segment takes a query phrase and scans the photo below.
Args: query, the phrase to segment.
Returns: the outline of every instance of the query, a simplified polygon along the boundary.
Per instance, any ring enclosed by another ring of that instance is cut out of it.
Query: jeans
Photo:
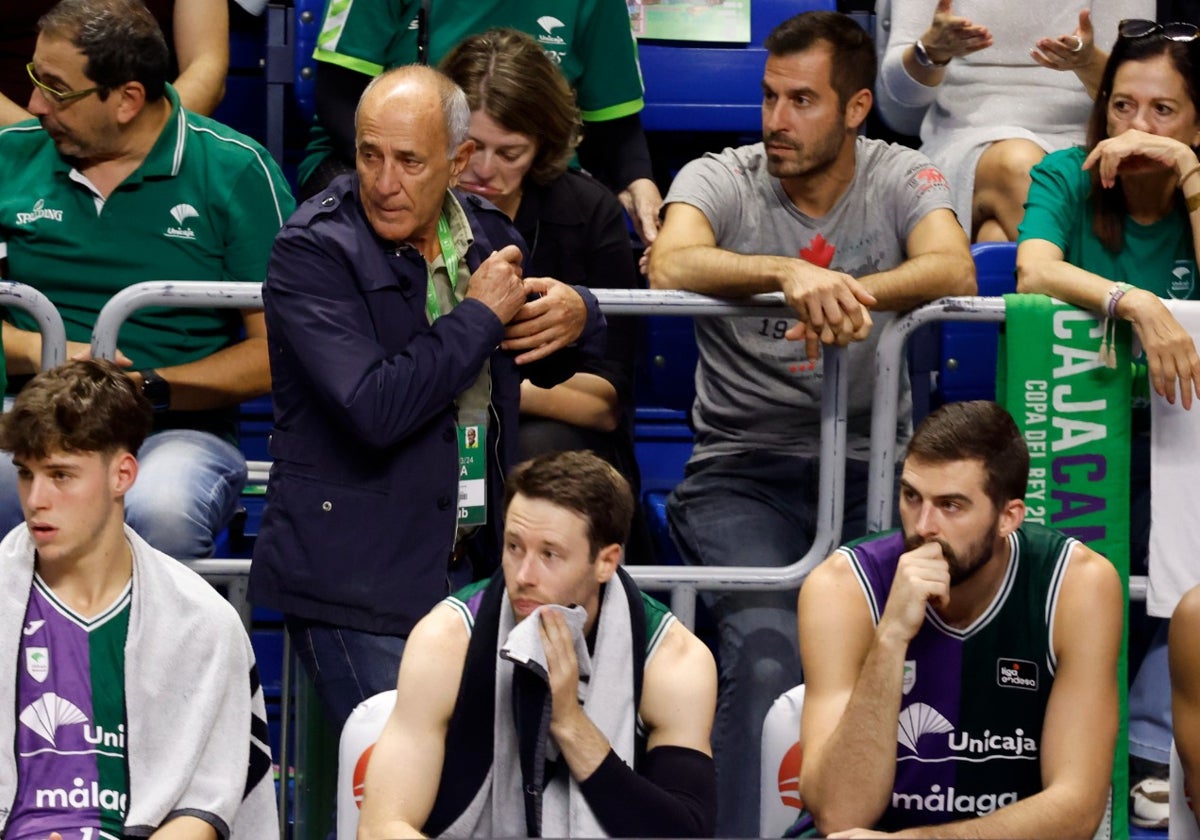
[[[1168,621],[1162,619],[1131,686],[1128,699],[1129,717],[1129,755],[1165,765],[1169,763],[1169,753],[1172,735],[1171,690],[1168,661],[1167,640]],[[1138,780],[1130,778],[1131,785]]]
[[[1168,620],[1164,619],[1147,619],[1158,624],[1129,691],[1129,755],[1164,765],[1168,764],[1172,732],[1171,692],[1167,650]],[[1151,511],[1149,433],[1136,434],[1131,443],[1130,572],[1134,574],[1146,574]],[[1139,780],[1130,778],[1131,785]]]
[[[294,652],[311,678],[334,734],[338,736],[355,707],[361,702],[376,694],[396,688],[399,666],[407,637],[381,635],[339,627],[286,615],[286,624]]]
[[[147,438],[138,453],[139,469],[137,479],[125,499],[126,522],[154,548],[178,559],[196,559],[213,556],[215,535],[233,518],[247,475],[245,458],[237,448],[224,439],[207,432],[180,429],[162,431]],[[9,459],[0,458],[0,534],[4,533],[24,521],[17,489],[17,471]]]
[[[686,562],[697,565],[746,566],[789,566],[807,552],[815,535],[819,485],[819,459],[752,451],[689,463],[686,476],[668,499],[668,520],[672,536]],[[776,697],[803,681],[797,635],[797,588],[783,591],[703,592],[702,598],[719,623],[720,690],[712,743],[718,778],[717,836],[757,837],[760,793],[760,745],[763,720]],[[843,534],[847,539],[864,535],[868,469],[865,462],[847,461]]]

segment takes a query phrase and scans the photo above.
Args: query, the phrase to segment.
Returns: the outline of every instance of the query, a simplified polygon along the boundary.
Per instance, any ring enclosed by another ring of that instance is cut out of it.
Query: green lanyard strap
[[[444,263],[448,276],[452,299],[456,299],[459,259],[447,217],[444,213],[439,216],[436,228]],[[442,315],[441,308],[437,295],[434,280],[434,268],[428,267],[426,308],[430,321],[434,321]]]

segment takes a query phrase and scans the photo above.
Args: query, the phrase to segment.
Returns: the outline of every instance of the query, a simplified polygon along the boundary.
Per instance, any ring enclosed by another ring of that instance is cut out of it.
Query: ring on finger
[[[1076,44],[1073,48],[1069,51],[1073,53],[1078,53],[1082,51],[1084,44],[1083,39],[1077,36],[1071,36],[1075,38]]]

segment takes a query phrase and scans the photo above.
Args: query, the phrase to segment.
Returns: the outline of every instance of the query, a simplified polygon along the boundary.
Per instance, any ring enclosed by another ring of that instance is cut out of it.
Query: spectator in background
[[[347,0],[329,6],[314,56],[321,63],[316,76],[317,126],[300,174],[302,198],[318,192],[334,177],[353,168],[354,153],[353,108],[368,80],[386,68],[424,61],[435,66],[463,37],[495,27],[511,27],[535,36],[576,92],[585,127],[580,156],[583,165],[619,194],[645,244],[655,239],[662,198],[652,176],[650,157],[638,115],[643,105],[643,88],[626,4],[620,0],[442,0],[432,3],[428,22],[421,15],[422,0]]]
[[[262,281],[274,235],[294,206],[285,180],[266,150],[252,140],[212,120],[186,111],[168,79],[168,49],[159,27],[140,0],[64,0],[44,16],[28,76],[35,88],[29,103],[39,122],[0,128],[0,251],[7,263],[0,274],[42,290],[63,316],[72,355],[86,353],[97,314],[114,293],[141,281]],[[119,336],[131,378],[155,407],[155,431],[140,451],[141,479],[126,500],[130,524],[153,546],[178,558],[204,557],[212,554],[214,536],[231,518],[246,476],[246,462],[235,444],[236,404],[271,389],[262,312],[221,309],[150,309],[134,314]],[[2,327],[8,374],[33,374],[41,357],[40,335],[29,315],[14,310]],[[20,522],[14,470],[0,467],[0,528]]]
[[[359,702],[394,685],[407,637],[415,623],[457,584],[490,574],[500,559],[503,476],[516,460],[520,380],[529,375],[545,388],[569,378],[586,346],[602,340],[603,316],[589,291],[547,278],[523,277],[521,238],[506,215],[476,195],[451,191],[470,160],[469,109],[462,91],[437,70],[411,65],[379,75],[367,87],[357,112],[358,170],[303,204],[277,237],[264,290],[273,380],[272,471],[250,579],[250,598],[283,612],[298,656],[309,672],[336,732]],[[479,447],[466,446],[469,428],[475,428]]]
[[[523,269],[529,276],[544,276],[592,288],[640,288],[621,205],[607,189],[585,174],[567,168],[579,135],[580,122],[572,91],[540,45],[530,36],[513,29],[495,29],[463,39],[442,62],[441,69],[465,91],[472,112],[469,136],[475,147],[458,186],[489,200],[511,218],[528,246]],[[629,316],[608,318],[605,357],[586,361],[570,379],[547,390],[526,379],[521,385],[520,453],[523,459],[555,450],[590,449],[618,468],[640,497],[638,471],[632,444],[634,365],[639,343],[638,319]],[[630,562],[649,562],[647,537],[642,517],[636,516]]]
[[[1026,213],[1021,225],[1017,259],[1018,291],[1046,294],[1115,319],[1128,320],[1145,353],[1136,378],[1131,459],[1131,568],[1145,569],[1150,526],[1150,408],[1146,383],[1167,400],[1189,407],[1200,393],[1200,357],[1191,337],[1162,302],[1161,298],[1197,299],[1197,253],[1200,247],[1200,45],[1195,24],[1123,20],[1118,38],[1103,75],[1089,125],[1087,147],[1053,153],[1033,170]],[[1167,767],[1171,731],[1165,623],[1157,633],[1130,690],[1131,820],[1137,825],[1166,827],[1168,817]],[[1181,556],[1180,561],[1200,583],[1200,567],[1192,556]]]
[[[211,115],[223,97],[229,61],[229,0],[146,0],[147,6],[158,22],[172,48],[172,68],[169,72],[183,107],[197,114]],[[38,31],[37,20],[55,5],[56,0],[24,0],[0,4],[0,126],[31,118],[32,114],[27,110],[31,89],[25,66],[33,52]]]
[[[879,0],[877,8],[882,56],[877,94],[881,113],[891,127],[906,134],[920,134],[921,149],[942,170],[951,186],[957,218],[974,241],[1015,241],[1029,183],[1029,171],[1047,152],[1080,144],[1097,83],[1120,18],[1150,16],[1153,0],[1096,0],[1081,11],[1079,6],[1033,2],[997,3],[986,0]]]
[[[849,387],[844,536],[857,536],[864,530],[875,353],[881,328],[892,313],[946,295],[975,293],[974,267],[965,236],[950,212],[949,190],[940,172],[917,151],[857,136],[871,107],[875,73],[875,46],[851,17],[830,12],[809,12],[780,23],[766,40],[767,59],[762,82],[764,142],[705,156],[686,165],[670,188],[664,224],[650,260],[651,285],[730,297],[781,290],[799,320],[753,316],[696,318],[699,353],[693,421],[697,441],[684,477],[668,501],[672,537],[688,563],[711,566],[788,566],[805,556],[814,538],[819,494],[819,433],[822,387],[821,344],[845,344]],[[703,593],[720,622],[721,695],[713,739],[719,784],[718,835],[757,836],[760,726],[774,698],[801,681],[793,591]],[[896,434],[901,446],[910,434],[910,399],[905,389]]]

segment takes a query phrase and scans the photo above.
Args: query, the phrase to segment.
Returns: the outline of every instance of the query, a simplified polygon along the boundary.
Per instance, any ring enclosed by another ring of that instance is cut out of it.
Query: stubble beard
[[[998,516],[981,538],[967,545],[960,554],[946,540],[938,538],[926,540],[915,534],[905,534],[905,547],[909,552],[929,542],[936,542],[941,546],[944,559],[948,562],[951,587],[957,586],[971,579],[983,568],[991,558],[994,545],[998,535]]]
[[[843,130],[839,127],[820,138],[810,149],[806,149],[805,144],[793,140],[779,133],[764,135],[764,143],[786,145],[795,151],[795,157],[786,159],[767,152],[767,167],[770,175],[777,178],[810,178],[824,173],[833,167],[839,157],[844,137]]]

